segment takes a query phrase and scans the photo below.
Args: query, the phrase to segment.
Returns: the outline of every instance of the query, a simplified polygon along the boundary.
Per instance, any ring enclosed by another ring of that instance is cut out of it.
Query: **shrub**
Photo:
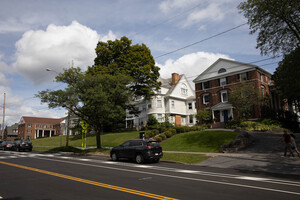
[[[164,134],[160,134],[161,139],[164,140],[167,138],[165,134],[163,133]]]
[[[165,134],[167,138],[169,138],[173,136],[173,133],[169,130],[168,130],[163,134]]]
[[[161,140],[163,139],[159,136],[155,136],[157,137],[154,137],[154,141],[155,140],[159,142],[163,141]]]
[[[156,117],[152,115],[148,118],[147,122],[147,126],[154,126],[158,124],[158,122],[156,118],[154,118]]]

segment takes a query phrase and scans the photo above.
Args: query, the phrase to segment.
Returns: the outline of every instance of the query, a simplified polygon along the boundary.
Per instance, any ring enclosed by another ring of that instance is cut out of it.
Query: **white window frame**
[[[191,110],[193,109],[193,104],[192,103],[188,103],[188,109]]]
[[[205,97],[205,96],[209,96],[211,94],[207,93],[202,95],[202,101],[204,105],[205,103],[205,105],[209,103],[210,103],[210,101],[206,102]]]
[[[171,102],[171,108],[175,108],[175,101],[173,99]]]
[[[157,100],[157,108],[162,108],[162,100]]]
[[[221,98],[221,102],[229,102],[228,101],[228,92],[229,91],[225,90],[220,92]],[[225,93],[227,98],[226,101],[224,99],[223,93],[224,95]]]
[[[163,122],[162,119],[163,119],[162,114],[157,114],[157,118],[158,122]]]
[[[224,78],[220,78],[220,86],[224,86],[227,85],[227,78],[225,76]]]

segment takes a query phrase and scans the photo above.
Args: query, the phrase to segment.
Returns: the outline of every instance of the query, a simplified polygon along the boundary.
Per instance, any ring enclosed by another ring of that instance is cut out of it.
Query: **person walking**
[[[291,138],[292,150],[295,150],[298,155],[298,157],[300,157],[300,153],[298,149],[297,148],[296,142],[296,138],[294,134],[293,133],[289,135],[291,135]]]
[[[291,136],[286,130],[282,131],[284,132],[282,139],[282,140],[285,144],[284,155],[284,157],[286,157],[287,151],[288,149],[290,153],[289,157],[290,156],[292,155],[293,158],[294,156],[292,149]]]

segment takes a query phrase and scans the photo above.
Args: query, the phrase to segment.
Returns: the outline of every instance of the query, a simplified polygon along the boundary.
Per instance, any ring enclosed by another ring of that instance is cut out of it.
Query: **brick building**
[[[19,123],[18,130],[18,137],[24,139],[25,139],[29,138],[34,139],[42,137],[51,137],[57,135],[63,134],[64,130],[64,126],[65,122],[64,123],[65,118],[60,118],[56,119],[54,118],[50,118],[32,117],[22,116]]]
[[[242,81],[248,83],[252,83],[256,86],[254,87],[260,92],[257,94],[265,96],[270,96],[270,91],[269,87],[271,82],[271,74],[258,66],[220,58],[202,73],[195,79],[193,81],[195,84],[195,89],[197,110],[209,109],[212,111],[213,119],[217,122],[226,122],[231,119],[236,119],[237,117],[234,111],[234,107],[230,103],[229,93],[235,88],[241,86]],[[258,106],[254,106],[251,118],[258,118],[262,117],[262,108]]]

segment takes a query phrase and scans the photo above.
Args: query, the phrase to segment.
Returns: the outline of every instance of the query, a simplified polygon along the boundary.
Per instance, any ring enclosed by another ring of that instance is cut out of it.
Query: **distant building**
[[[18,128],[18,137],[24,139],[29,139],[27,138],[34,139],[44,137],[51,137],[57,135],[64,134],[65,123],[64,122],[65,118],[60,118],[56,119],[52,118],[30,117],[26,116],[22,116],[19,123]]]
[[[6,126],[5,130],[4,131],[4,140],[9,140],[13,141],[18,138],[18,123],[13,124],[15,125],[10,126]]]
[[[196,124],[195,114],[196,114],[195,100],[195,96],[194,91],[190,85],[185,75],[180,75],[176,73],[172,73],[172,78],[166,79],[161,78],[157,79],[162,83],[160,90],[155,92],[155,95],[149,100],[142,99],[137,97],[133,103],[139,110],[140,114],[138,116],[130,115],[127,111],[126,122],[126,128],[139,128],[145,126],[148,119],[151,115],[155,116],[159,122],[165,122],[166,119],[171,123],[177,126],[184,126],[186,125],[191,126]]]
[[[195,85],[197,104],[197,109],[199,110],[208,109],[212,111],[213,119],[217,122],[226,122],[232,119],[236,119],[237,117],[233,106],[230,102],[230,91],[237,87],[241,85],[242,81],[248,83],[253,83],[259,95],[266,96],[270,97],[270,91],[269,87],[271,83],[271,74],[258,66],[225,59],[220,58],[202,73],[195,79],[193,81]],[[263,113],[262,107],[258,106],[254,106],[251,118],[258,118],[262,117]]]

